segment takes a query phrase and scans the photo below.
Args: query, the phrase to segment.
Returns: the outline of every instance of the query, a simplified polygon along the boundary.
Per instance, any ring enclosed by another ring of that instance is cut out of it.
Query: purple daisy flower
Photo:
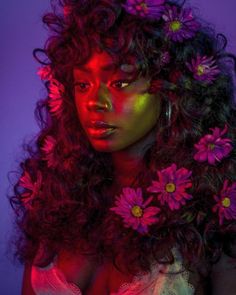
[[[194,20],[191,9],[182,9],[179,13],[176,6],[171,6],[167,5],[166,7],[166,11],[164,13],[162,17],[165,21],[166,23],[164,27],[164,30],[168,38],[176,42],[183,42],[185,38],[186,39],[192,38],[200,27],[200,24]]]
[[[220,70],[219,70],[215,60],[213,57],[201,56],[198,53],[196,59],[192,59],[191,62],[192,63],[186,63],[186,65],[191,72],[192,72],[194,77],[196,80],[205,82],[209,84],[217,78],[215,77],[219,74]]]
[[[194,155],[194,159],[199,162],[203,162],[208,161],[209,164],[214,165],[215,165],[217,161],[219,162],[223,159],[227,157],[233,149],[232,144],[232,140],[228,138],[222,138],[222,136],[226,133],[228,129],[226,125],[222,131],[219,127],[209,129],[212,130],[212,134],[207,134],[201,138],[199,142],[195,144],[195,148],[199,151]]]
[[[120,197],[116,199],[115,204],[117,206],[110,209],[123,218],[124,226],[132,228],[140,233],[144,234],[148,232],[148,226],[155,223],[159,220],[155,215],[159,213],[160,209],[156,207],[151,206],[147,207],[150,203],[154,197],[150,197],[144,202],[142,195],[142,191],[139,187],[135,192],[135,189],[130,188],[126,187],[128,188],[123,188],[123,192]]]
[[[158,20],[160,19],[164,11],[164,5],[166,0],[127,0],[126,4],[123,5],[124,8],[128,13],[142,17],[147,18]]]
[[[157,172],[158,177],[159,181],[152,181],[152,185],[146,189],[149,192],[157,193],[158,195],[157,197],[162,205],[167,204],[171,210],[175,210],[179,209],[181,205],[185,205],[187,200],[192,199],[192,196],[185,191],[193,185],[189,178],[193,173],[185,168],[181,168],[177,170],[176,164],[172,164],[171,166],[167,168]]]
[[[213,212],[218,212],[219,217],[219,221],[222,226],[224,219],[229,220],[236,220],[236,183],[233,183],[230,187],[228,184],[228,180],[224,180],[223,188],[219,196],[214,196],[214,198],[217,203],[213,208]]]

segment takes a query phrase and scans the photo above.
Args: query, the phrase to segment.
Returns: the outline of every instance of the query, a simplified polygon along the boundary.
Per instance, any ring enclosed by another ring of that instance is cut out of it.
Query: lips
[[[87,127],[88,134],[93,138],[95,138],[100,139],[109,137],[112,134],[116,131],[117,127],[111,124],[107,123],[103,121],[90,121]]]

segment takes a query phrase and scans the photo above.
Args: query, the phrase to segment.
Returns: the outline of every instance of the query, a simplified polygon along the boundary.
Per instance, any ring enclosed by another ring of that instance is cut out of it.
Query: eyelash
[[[87,87],[86,89],[81,87],[82,85],[86,86],[84,85],[88,86],[91,85],[87,82],[77,82],[74,84],[75,88],[79,87],[81,92],[86,92],[87,91]]]
[[[119,81],[115,81],[111,83],[112,86],[119,83],[122,84],[127,84],[127,85],[123,87],[119,87],[119,86],[116,88],[121,89],[128,87],[131,83],[131,81],[125,80],[117,80]]]
[[[128,87],[132,82],[133,81],[123,80],[118,80],[113,82],[110,84],[113,88],[115,86],[116,89],[122,89]],[[74,84],[75,88],[79,87],[80,92],[86,92],[91,84],[87,82],[79,82],[79,81]],[[120,86],[116,86],[120,83],[121,84],[127,84],[124,86],[122,88],[120,84]],[[89,87],[86,87],[87,86]]]

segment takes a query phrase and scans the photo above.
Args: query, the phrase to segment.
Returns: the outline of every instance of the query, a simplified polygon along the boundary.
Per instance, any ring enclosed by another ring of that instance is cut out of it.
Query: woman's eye
[[[75,85],[75,88],[82,92],[83,92],[87,91],[90,85],[88,82],[77,82],[73,85]]]
[[[120,89],[128,87],[130,84],[130,82],[128,81],[115,81],[117,82],[113,82],[112,85],[114,87]]]

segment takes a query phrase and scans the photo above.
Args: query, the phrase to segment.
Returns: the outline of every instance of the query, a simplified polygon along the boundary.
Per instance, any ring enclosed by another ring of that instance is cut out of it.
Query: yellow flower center
[[[147,9],[147,4],[144,2],[143,1],[140,5],[145,12]]]
[[[211,143],[209,145],[208,143],[208,147],[211,151],[212,150],[215,148],[215,144]]]
[[[226,197],[222,200],[222,203],[223,207],[227,208],[230,207],[231,203],[230,198]]]
[[[205,66],[201,65],[200,64],[197,68],[197,74],[200,76],[204,74],[205,72]]]
[[[170,24],[170,29],[174,32],[175,32],[181,29],[182,25],[182,23],[176,20],[177,21],[172,21]]]
[[[133,216],[137,217],[139,217],[137,218],[142,217],[143,213],[143,211],[141,207],[137,205],[136,205],[132,207],[131,211]]]
[[[165,187],[165,190],[169,193],[173,193],[176,189],[176,187],[174,183],[167,183]]]

